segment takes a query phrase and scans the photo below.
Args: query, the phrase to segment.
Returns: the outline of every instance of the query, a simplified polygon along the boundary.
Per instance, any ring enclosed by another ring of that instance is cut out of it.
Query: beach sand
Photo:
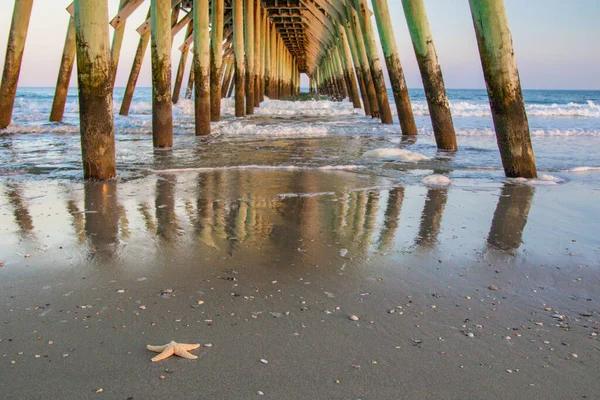
[[[245,399],[259,397],[278,399],[497,399],[600,398],[599,286],[600,225],[596,171],[572,175],[571,180],[554,186],[498,181],[483,184],[457,178],[448,186],[405,185],[358,171],[305,170],[223,170],[153,174],[136,180],[101,183],[75,181],[6,179],[0,183],[0,317],[0,397],[6,399]],[[195,361],[175,357],[153,364],[146,344],[162,345],[171,341],[203,344]]]

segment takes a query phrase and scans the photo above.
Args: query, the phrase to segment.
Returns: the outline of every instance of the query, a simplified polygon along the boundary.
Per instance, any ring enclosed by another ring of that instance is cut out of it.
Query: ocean
[[[436,171],[457,179],[481,183],[503,179],[500,156],[496,143],[486,90],[448,89],[459,148],[455,154],[438,152],[435,145],[424,92],[418,89],[409,90],[420,135],[413,139],[401,139],[393,98],[389,93],[395,125],[383,125],[352,107],[348,100],[341,102],[320,101],[298,102],[266,100],[253,116],[241,119],[233,118],[233,99],[223,100],[223,121],[212,125],[214,133],[208,137],[194,137],[193,101],[183,100],[174,106],[175,142],[172,151],[153,151],[151,137],[151,88],[137,88],[128,118],[117,115],[124,88],[116,88],[114,98],[117,166],[120,179],[135,179],[162,170],[177,170],[223,168],[322,168],[357,169],[410,183]],[[10,176],[14,179],[55,179],[78,180],[82,178],[80,157],[77,90],[70,89],[63,123],[49,123],[48,118],[53,96],[53,88],[20,88],[17,94],[12,124],[0,133],[0,176]],[[542,174],[550,175],[546,183],[557,183],[568,180],[571,173],[593,170],[600,167],[600,91],[568,91],[524,90],[524,96],[538,168]],[[390,153],[388,149],[400,149],[418,154],[417,159]],[[363,157],[367,151],[373,157]]]

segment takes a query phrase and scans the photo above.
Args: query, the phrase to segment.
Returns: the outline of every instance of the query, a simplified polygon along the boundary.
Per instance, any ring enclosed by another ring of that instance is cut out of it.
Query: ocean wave
[[[526,104],[526,111],[529,117],[569,117],[592,118],[600,118],[600,105],[597,105],[593,100],[589,100],[585,103],[576,103],[572,102],[560,104]],[[491,117],[490,107],[489,103],[475,103],[467,101],[452,101],[450,106],[453,117]],[[426,101],[412,101],[413,113],[418,116],[430,116]],[[394,103],[392,105],[392,114],[397,115]]]

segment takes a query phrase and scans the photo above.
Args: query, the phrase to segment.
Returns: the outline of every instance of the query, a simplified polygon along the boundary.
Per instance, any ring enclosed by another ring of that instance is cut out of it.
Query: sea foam
[[[439,174],[434,174],[425,177],[420,181],[426,185],[437,186],[446,186],[450,184],[451,182],[450,178],[447,177]]]
[[[363,154],[364,159],[365,158],[396,159],[407,162],[415,162],[427,160],[430,158],[422,154],[403,149],[391,148],[379,148],[377,149],[369,150]]]

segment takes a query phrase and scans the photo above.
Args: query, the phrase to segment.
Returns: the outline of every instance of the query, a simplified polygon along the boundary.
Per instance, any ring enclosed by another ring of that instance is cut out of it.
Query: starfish
[[[161,353],[150,360],[153,362],[160,361],[169,357],[174,354],[181,357],[188,359],[197,359],[197,356],[189,353],[188,351],[196,349],[200,347],[200,344],[191,344],[179,343],[172,341],[166,345],[158,346],[147,345],[148,350]]]

